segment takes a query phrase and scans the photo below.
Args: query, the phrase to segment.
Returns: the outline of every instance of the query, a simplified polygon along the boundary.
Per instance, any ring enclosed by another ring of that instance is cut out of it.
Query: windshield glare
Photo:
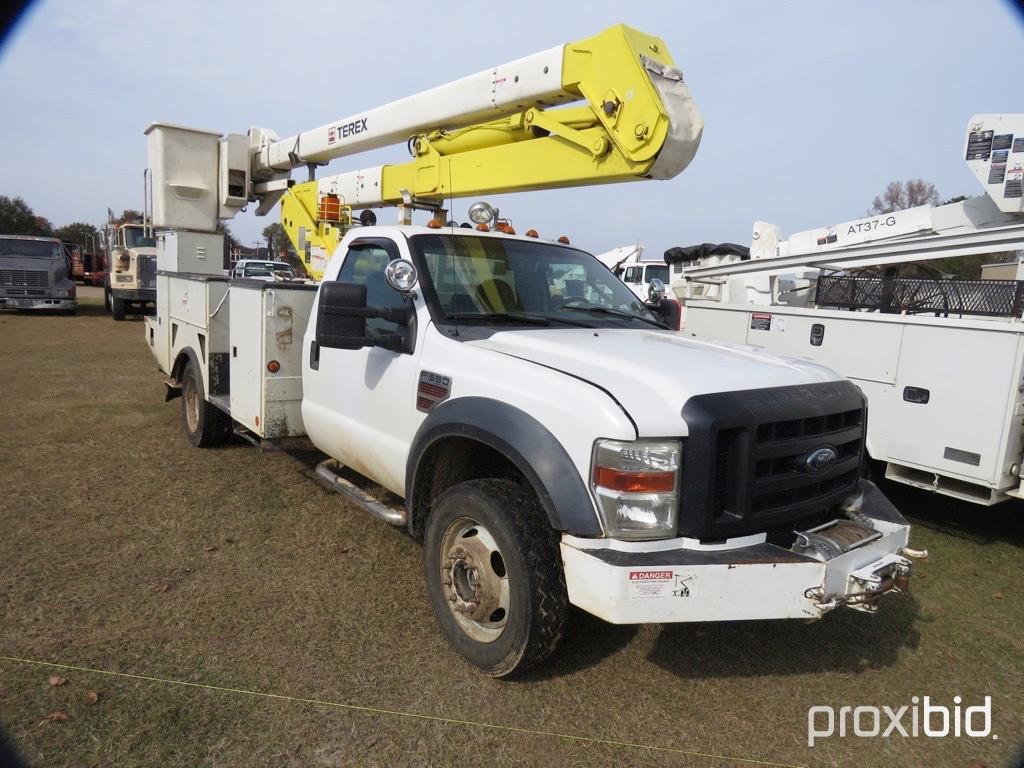
[[[627,314],[648,321],[659,322],[633,293],[594,257],[582,251],[546,243],[487,237],[437,234],[413,236],[410,240],[413,250],[420,255],[429,273],[438,304],[445,315],[457,315],[460,320],[476,315],[484,322],[488,315],[532,315],[576,325],[622,327],[637,322],[628,317],[599,313],[603,310]]]
[[[61,247],[59,243],[51,241],[10,238],[0,238],[0,257],[26,257],[49,258],[58,258],[62,256]]]
[[[156,248],[156,242],[154,237],[145,237],[143,227],[139,227],[128,227],[124,228],[125,238],[127,247],[132,249],[137,248]]]

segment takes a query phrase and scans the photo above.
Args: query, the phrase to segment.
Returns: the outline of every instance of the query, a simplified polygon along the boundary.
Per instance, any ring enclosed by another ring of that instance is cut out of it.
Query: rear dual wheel
[[[224,444],[232,434],[232,422],[229,416],[206,400],[201,373],[192,362],[188,362],[185,367],[181,381],[182,421],[185,434],[191,444],[196,447],[212,447]]]

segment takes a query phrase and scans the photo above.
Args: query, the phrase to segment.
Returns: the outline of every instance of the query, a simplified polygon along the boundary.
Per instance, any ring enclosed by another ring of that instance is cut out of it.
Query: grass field
[[[547,666],[521,681],[495,681],[476,674],[449,651],[427,607],[417,543],[326,492],[311,477],[308,461],[280,452],[261,452],[243,441],[212,451],[192,449],[180,434],[179,401],[163,403],[163,387],[137,321],[115,323],[101,311],[95,291],[88,294],[77,317],[0,314],[0,564],[0,726],[33,766],[126,766],[555,765],[752,766],[768,764],[857,767],[1007,765],[1024,735],[1024,509],[1013,504],[989,510],[897,490],[892,497],[916,524],[912,543],[932,553],[917,566],[911,598],[887,598],[876,617],[842,610],[815,624],[772,622],[618,628],[576,613],[565,642]],[[806,747],[807,709],[814,705],[906,705],[923,694],[948,705],[956,694],[972,705],[991,695],[995,739],[831,738]],[[14,658],[136,675],[159,680],[33,665]],[[396,713],[449,718],[446,723]]]

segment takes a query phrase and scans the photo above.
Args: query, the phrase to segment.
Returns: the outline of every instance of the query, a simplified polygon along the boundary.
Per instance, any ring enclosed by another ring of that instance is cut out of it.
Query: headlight
[[[592,462],[591,487],[595,495],[605,532],[611,537],[636,540],[670,538],[675,536],[677,528],[679,469],[682,449],[681,442],[674,440],[642,440],[633,442],[598,440],[595,444]]]

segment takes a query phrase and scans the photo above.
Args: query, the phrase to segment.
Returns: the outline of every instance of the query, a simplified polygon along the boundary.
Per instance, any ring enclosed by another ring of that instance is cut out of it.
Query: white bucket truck
[[[239,429],[261,439],[305,435],[326,456],[317,473],[329,486],[422,542],[426,589],[439,626],[452,648],[487,675],[503,676],[545,659],[560,641],[570,603],[613,623],[684,622],[785,618],[814,619],[839,606],[874,612],[882,594],[907,588],[909,525],[877,489],[860,478],[867,410],[860,390],[827,368],[734,345],[695,341],[671,331],[659,321],[658,306],[644,305],[594,257],[568,245],[488,227],[489,206],[472,206],[476,229],[449,226],[436,198],[429,226],[352,226],[339,242],[319,284],[229,279],[221,274],[216,219],[286,188],[265,159],[279,154],[269,133],[254,128],[247,139],[155,123],[148,131],[159,261],[157,315],[146,320],[146,336],[172,394],[181,394],[184,432],[195,446],[214,446]],[[531,57],[481,75],[516,79],[512,110],[534,99],[552,103],[551,89],[530,91]],[[594,142],[571,143],[544,131],[510,145],[520,151],[585,152]],[[692,156],[699,134],[675,124],[650,164],[667,152]],[[495,101],[485,88],[480,109],[464,103],[459,114],[478,116]],[[295,149],[315,141],[287,139],[293,166],[305,162]],[[674,121],[673,94],[654,89]],[[604,115],[619,108],[608,100],[590,106]],[[360,478],[388,492],[371,498]],[[545,51],[544,75],[561,59]],[[621,108],[630,142],[639,134]],[[368,125],[358,114],[335,125]],[[400,212],[425,201],[412,195]],[[563,85],[561,101],[580,95]],[[404,124],[393,135],[416,135]],[[518,187],[542,186],[529,176]],[[578,89],[607,95],[607,87]]]

